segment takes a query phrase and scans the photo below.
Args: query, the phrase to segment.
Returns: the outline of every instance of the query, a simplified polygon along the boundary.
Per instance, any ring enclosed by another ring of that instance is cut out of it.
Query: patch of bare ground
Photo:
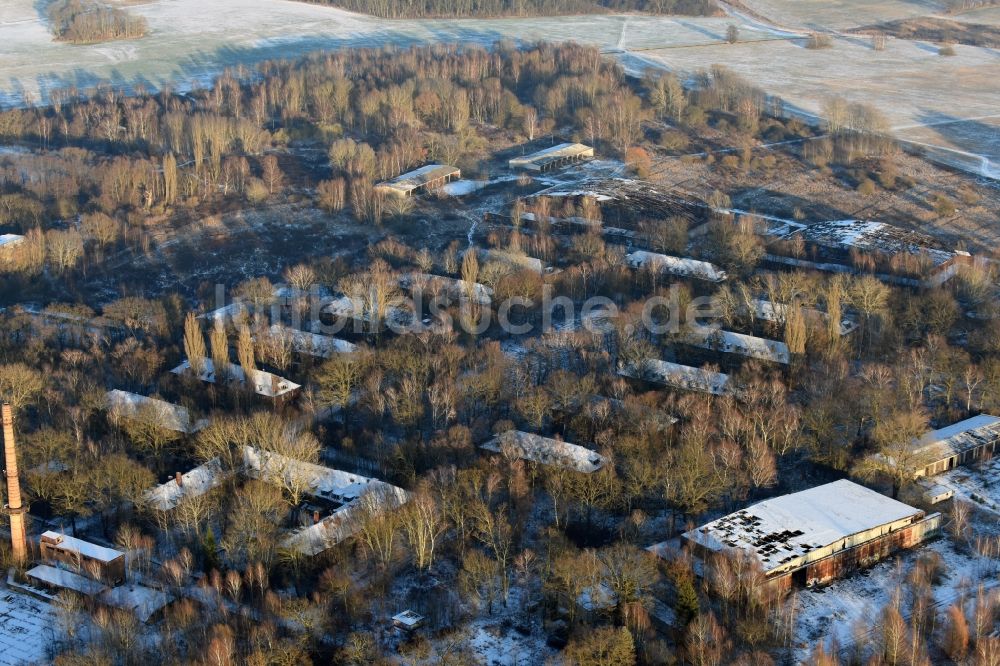
[[[705,200],[716,190],[730,194],[734,208],[808,223],[839,219],[867,219],[883,221],[930,234],[953,246],[964,247],[973,252],[992,254],[1000,241],[1000,222],[994,212],[1000,208],[1000,189],[990,184],[978,182],[963,174],[938,167],[917,156],[900,152],[891,157],[891,169],[884,160],[861,161],[849,167],[836,166],[816,167],[800,157],[800,143],[779,150],[758,148],[751,152],[749,163],[738,153],[667,157],[656,161],[650,180],[668,187],[676,187]],[[888,170],[895,173],[893,182],[884,174]],[[765,160],[769,155],[774,158],[773,164]]]
[[[974,46],[993,48],[1000,46],[1000,26],[961,22],[935,17],[924,17],[913,19],[904,19],[880,23],[863,27],[855,31],[860,33],[878,31],[902,39],[963,44]]]

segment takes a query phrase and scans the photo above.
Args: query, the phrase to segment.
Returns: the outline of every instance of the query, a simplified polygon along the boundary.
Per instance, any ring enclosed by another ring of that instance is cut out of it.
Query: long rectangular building
[[[519,458],[531,461],[586,473],[592,473],[602,468],[607,462],[603,455],[585,447],[521,431],[509,430],[480,445],[483,449],[500,453],[508,451]]]
[[[629,378],[662,384],[678,389],[708,393],[715,395],[724,395],[730,391],[730,377],[726,374],[665,361],[657,359],[647,359],[641,362],[626,365],[619,370],[618,374]]]
[[[448,183],[461,178],[461,171],[455,167],[446,165],[432,164],[403,174],[392,179],[376,185],[376,190],[396,196],[407,197],[433,190]]]
[[[687,258],[682,258],[640,250],[627,254],[626,260],[633,269],[647,269],[676,276],[694,278],[718,283],[728,279],[725,271],[708,262]]]
[[[941,522],[940,514],[927,515],[922,511],[847,480],[838,481],[764,501],[718,519],[683,534],[683,540],[701,557],[728,551],[748,552],[758,561],[768,585],[777,590],[787,589],[795,582],[808,586],[826,583],[848,571],[873,564],[898,550],[916,545],[935,533]]]
[[[920,463],[920,468],[915,472],[915,477],[931,476],[952,469],[957,466],[981,460],[995,454],[1000,440],[1000,417],[982,414],[926,434],[912,443],[912,452]]]
[[[787,345],[783,342],[772,340],[725,330],[700,327],[687,333],[682,339],[687,344],[701,348],[740,355],[748,358],[752,358],[788,365],[790,361],[790,353]]]
[[[594,148],[578,143],[562,143],[525,156],[510,159],[508,163],[511,169],[521,169],[538,172],[543,172],[586,159],[594,157]]]

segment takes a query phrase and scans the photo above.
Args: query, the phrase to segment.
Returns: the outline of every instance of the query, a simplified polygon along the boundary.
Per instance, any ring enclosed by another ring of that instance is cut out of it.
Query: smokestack
[[[5,472],[7,488],[8,503],[6,509],[10,519],[12,554],[16,563],[24,563],[27,559],[27,545],[25,521],[19,481],[12,412],[10,404],[4,403],[0,409],[2,420],[5,460]]]
[[[316,509],[313,513],[313,523],[316,524],[320,522],[320,512]]]
[[[175,479],[176,483],[179,487],[183,486],[183,482],[182,473],[180,472],[175,472]]]

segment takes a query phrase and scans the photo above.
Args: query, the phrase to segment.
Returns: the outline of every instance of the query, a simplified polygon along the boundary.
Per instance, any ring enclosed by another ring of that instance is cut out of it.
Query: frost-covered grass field
[[[172,81],[179,87],[211,77],[225,67],[339,47],[442,42],[473,42],[487,44],[506,38],[525,42],[576,40],[609,49],[712,44],[724,41],[728,24],[740,21],[722,17],[698,18],[635,16],[581,16],[520,19],[454,20],[382,20],[322,6],[286,0],[156,0],[130,7],[130,11],[146,17],[151,33],[142,39],[81,46],[53,42],[47,26],[36,12],[33,0],[4,0],[0,10],[0,101],[19,102],[23,91],[42,98],[51,89],[74,85],[82,88],[106,79],[124,86],[142,82],[154,87]],[[741,29],[744,39],[772,39],[779,35],[766,27],[746,25]]]
[[[804,31],[824,26],[837,31],[881,21],[938,13],[941,6],[930,0],[744,0],[754,15],[739,12],[727,17],[700,18],[617,15],[469,20],[381,20],[332,8],[288,0],[154,0],[129,7],[147,19],[151,33],[142,39],[83,46],[55,43],[31,0],[5,0],[0,9],[0,103],[22,103],[26,95],[43,101],[51,90],[73,86],[84,89],[104,80],[127,89],[139,84],[152,89],[169,83],[178,90],[208,81],[224,68],[337,47],[446,42],[489,44],[504,38],[522,42],[572,40],[600,46],[636,75],[648,67],[663,67],[689,74],[717,63],[729,66],[772,93],[781,95],[796,112],[815,117],[826,98],[836,95],[874,104],[887,113],[899,136],[917,146],[926,145],[935,158],[980,175],[1000,178],[1000,135],[995,124],[1000,117],[1000,53],[993,49],[959,46],[955,57],[942,57],[933,43],[891,39],[885,51],[875,52],[866,38],[848,35],[835,36],[832,49],[805,49]],[[1000,20],[1000,9],[958,15],[964,20]],[[739,26],[741,43],[726,43],[727,26]]]

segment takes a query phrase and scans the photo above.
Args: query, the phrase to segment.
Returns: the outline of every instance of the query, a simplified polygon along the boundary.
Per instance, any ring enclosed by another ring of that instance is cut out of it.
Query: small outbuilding
[[[410,633],[423,626],[425,622],[425,617],[411,610],[406,610],[395,615],[391,618],[394,627]]]

